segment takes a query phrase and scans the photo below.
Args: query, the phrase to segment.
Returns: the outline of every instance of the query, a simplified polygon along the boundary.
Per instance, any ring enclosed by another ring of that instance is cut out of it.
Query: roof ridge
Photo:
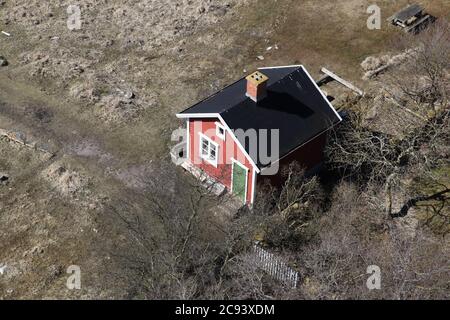
[[[179,113],[187,113],[187,111],[195,107],[200,104],[209,100],[213,98],[230,87],[234,85],[243,80],[245,80],[246,76],[242,76],[242,77],[235,81],[227,85],[221,89],[192,105],[181,112]],[[296,67],[296,69],[290,73],[287,74],[283,77],[272,83],[268,88],[272,87],[274,84],[278,83],[294,72],[299,70],[304,66],[302,65],[292,65],[290,66],[286,66],[264,67],[256,69],[258,70],[262,70],[289,68]],[[250,98],[246,97],[248,96],[243,95],[241,100],[239,101],[240,103]],[[221,110],[219,113],[226,111],[227,110]]]

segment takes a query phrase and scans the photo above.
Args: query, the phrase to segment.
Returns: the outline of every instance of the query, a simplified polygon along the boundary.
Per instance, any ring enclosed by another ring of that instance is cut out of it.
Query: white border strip
[[[259,70],[276,69],[287,68],[298,67],[302,67],[302,65],[288,65],[287,66],[283,66],[267,67],[263,67],[257,69]]]
[[[191,160],[190,157],[190,139],[190,119],[188,118],[186,122],[187,124],[187,129],[186,146],[186,158],[187,160]]]

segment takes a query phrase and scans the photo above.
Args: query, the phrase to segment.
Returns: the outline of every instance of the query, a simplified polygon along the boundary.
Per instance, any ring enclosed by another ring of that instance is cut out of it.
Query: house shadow
[[[267,97],[258,103],[258,107],[265,108],[271,110],[283,112],[292,115],[294,115],[302,119],[306,119],[314,114],[314,111],[299,100],[291,95],[283,92],[283,93],[267,90]]]

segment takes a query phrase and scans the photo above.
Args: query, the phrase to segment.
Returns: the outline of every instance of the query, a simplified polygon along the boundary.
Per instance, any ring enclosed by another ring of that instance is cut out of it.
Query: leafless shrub
[[[320,210],[318,207],[323,196],[317,176],[309,177],[305,177],[305,172],[298,163],[294,162],[282,169],[283,185],[277,188],[270,185],[266,185],[259,194],[254,209],[255,214],[262,214],[267,217],[264,227],[264,241],[271,246],[281,248],[290,246],[294,247],[310,236],[311,228],[311,220]]]
[[[400,188],[405,188],[404,183],[408,180],[426,174],[435,168],[446,163],[449,150],[450,112],[446,110],[429,119],[422,125],[405,132],[404,136],[398,137],[374,131],[369,127],[360,123],[358,114],[350,114],[348,120],[339,127],[337,131],[333,132],[327,151],[329,165],[341,171],[344,176],[365,184],[375,183],[380,185],[385,189],[386,197],[386,211],[392,215],[393,193]]]
[[[401,105],[414,108],[420,114],[429,112],[433,115],[440,110],[448,108],[450,85],[450,29],[448,21],[442,19],[419,35],[405,35],[395,43],[399,50],[406,50],[413,47],[413,51],[405,61],[397,66],[392,72],[388,73],[388,85],[386,89],[395,100]]]
[[[419,231],[414,236],[407,236],[398,229],[398,225],[376,209],[367,207],[366,200],[362,194],[348,183],[344,183],[337,188],[332,208],[321,220],[318,241],[310,243],[302,252],[299,263],[304,269],[304,281],[300,289],[305,297],[317,299],[367,299],[372,298],[393,299],[444,298],[449,287],[448,278],[450,274],[449,262],[450,253],[439,237]],[[366,286],[366,281],[369,276],[366,272],[368,265],[378,265],[381,270],[381,290],[369,290]]]

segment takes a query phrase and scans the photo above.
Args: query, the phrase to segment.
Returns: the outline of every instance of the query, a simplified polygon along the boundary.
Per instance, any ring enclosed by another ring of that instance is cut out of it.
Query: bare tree
[[[449,263],[450,259],[449,247],[444,244],[441,238],[427,232],[410,229],[387,217],[375,207],[368,206],[366,196],[350,183],[343,183],[336,189],[331,209],[321,217],[317,237],[303,248],[302,253],[299,257],[299,264],[302,268],[304,281],[299,289],[299,295],[309,298],[318,299],[412,299],[445,298],[450,284],[448,280],[450,275]],[[369,276],[366,272],[369,265],[378,265],[381,270],[381,290],[369,290],[365,284]]]
[[[406,108],[412,108],[417,113],[422,114],[424,109],[434,115],[444,108],[448,108],[450,84],[450,25],[448,21],[441,19],[419,35],[403,35],[400,39],[396,39],[395,47],[401,50],[407,50],[413,47],[409,52],[406,59],[395,68],[392,72],[388,73],[384,80],[387,82],[386,90],[394,100],[400,105]],[[424,116],[428,116],[427,111]]]
[[[401,39],[397,41],[399,49],[403,50],[413,47],[413,53],[382,78],[382,85],[398,104],[407,107],[413,103],[417,106],[414,114],[421,116],[418,123],[413,126],[399,115],[390,114],[384,115],[383,121],[396,122],[402,134],[396,135],[377,131],[365,121],[367,109],[376,102],[371,98],[357,101],[350,114],[350,119],[340,128],[339,137],[334,133],[335,140],[330,144],[329,155],[334,165],[342,169],[348,168],[351,173],[366,175],[368,179],[380,179],[384,180],[406,162],[410,162],[418,156],[425,157],[419,160],[425,163],[433,162],[437,158],[435,153],[430,153],[436,157],[425,158],[429,155],[423,152],[419,155],[417,151],[422,148],[427,149],[421,151],[436,151],[441,145],[445,147],[448,142],[450,81],[450,30],[448,22],[444,20],[437,23],[419,36],[404,35]],[[434,111],[431,115],[426,112],[430,110]],[[393,119],[394,115],[401,119]]]
[[[320,211],[319,206],[323,197],[323,193],[317,176],[305,177],[305,171],[296,161],[281,169],[283,183],[280,187],[275,187],[269,184],[264,185],[262,189],[258,194],[253,212],[267,217],[263,228],[264,240],[269,244],[274,247],[282,248],[291,246],[295,247],[301,241],[308,238],[312,220]]]
[[[368,183],[376,183],[382,186],[386,195],[385,208],[388,213],[394,217],[401,216],[392,212],[393,193],[397,190],[406,188],[405,183],[412,179],[416,179],[420,177],[426,177],[437,185],[442,184],[437,177],[433,174],[433,170],[438,167],[447,165],[449,152],[450,112],[445,110],[436,118],[431,119],[425,124],[406,133],[404,137],[398,138],[382,133],[372,131],[368,128],[354,123],[350,115],[350,120],[340,128],[340,132],[334,135],[332,143],[328,147],[328,157],[331,165],[343,171],[345,176],[349,176],[361,182]],[[442,185],[441,189],[436,191],[436,194],[419,194],[415,193],[409,196],[418,199],[409,203],[420,201],[424,199],[437,197],[441,194],[448,193],[448,185]]]

